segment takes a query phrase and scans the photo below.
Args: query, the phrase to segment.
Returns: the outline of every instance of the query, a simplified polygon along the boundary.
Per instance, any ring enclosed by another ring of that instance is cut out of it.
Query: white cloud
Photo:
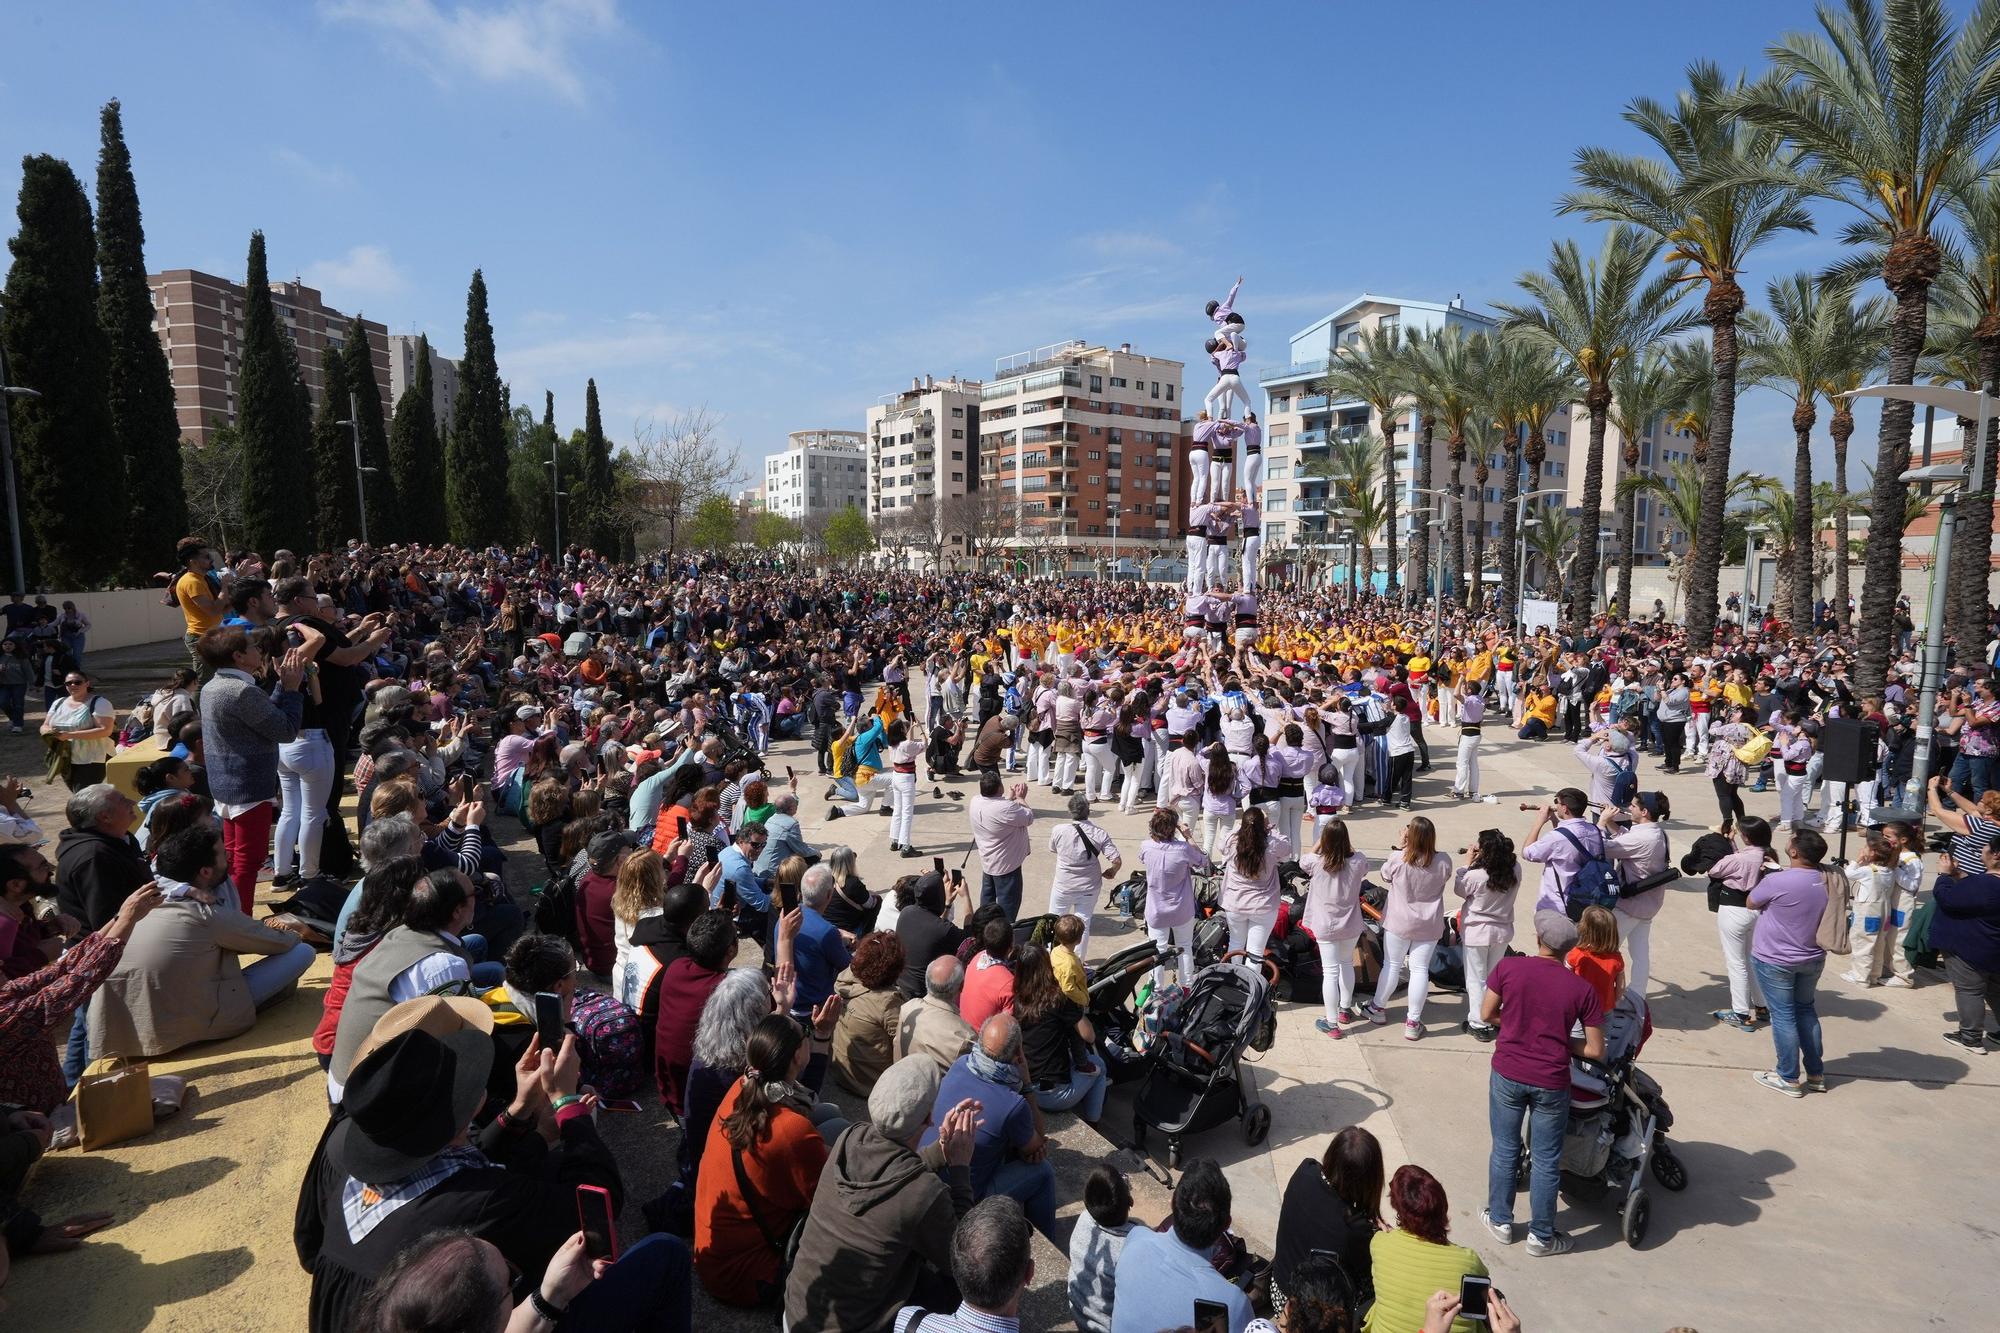
[[[356,297],[387,297],[399,295],[409,288],[408,280],[384,248],[372,245],[360,245],[350,249],[342,258],[318,261],[308,266],[303,277],[308,284],[317,288],[336,306],[346,308],[356,303]]]
[[[1105,260],[1126,261],[1175,258],[1183,252],[1181,246],[1163,236],[1138,230],[1105,230],[1079,237],[1079,245]]]
[[[354,178],[345,168],[335,164],[324,164],[314,161],[295,149],[284,147],[275,150],[273,156],[278,163],[309,185],[324,190],[346,190],[354,185]]]
[[[329,18],[372,28],[389,48],[426,71],[439,85],[448,85],[463,73],[488,83],[533,83],[573,104],[585,101],[586,77],[578,67],[573,45],[580,39],[606,34],[619,27],[615,0],[509,0],[502,4],[444,6],[436,0],[326,0],[322,8]]]

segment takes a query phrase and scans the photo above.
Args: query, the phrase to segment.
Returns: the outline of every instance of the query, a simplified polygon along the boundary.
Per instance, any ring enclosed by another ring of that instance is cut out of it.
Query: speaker
[[[1873,721],[1832,718],[1824,723],[1820,738],[1823,757],[1823,777],[1825,781],[1855,784],[1869,780],[1876,772],[1875,758],[1878,744],[1878,725]]]

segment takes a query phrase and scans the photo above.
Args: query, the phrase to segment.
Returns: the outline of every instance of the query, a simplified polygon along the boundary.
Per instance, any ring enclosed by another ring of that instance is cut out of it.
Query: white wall
[[[46,594],[49,604],[59,608],[64,601],[73,601],[92,624],[85,645],[86,662],[91,652],[182,638],[186,623],[179,608],[162,603],[163,591],[157,587],[80,593],[52,592]]]

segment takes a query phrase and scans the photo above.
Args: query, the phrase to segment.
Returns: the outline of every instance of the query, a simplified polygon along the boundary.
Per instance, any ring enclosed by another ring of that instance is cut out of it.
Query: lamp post
[[[365,494],[365,474],[379,472],[379,469],[364,466],[359,428],[358,397],[350,392],[350,417],[335,424],[349,427],[351,432],[359,509],[360,535],[363,546],[371,545],[369,534]]]
[[[1607,543],[1618,535],[1614,530],[1600,528],[1597,535],[1599,586],[1597,600],[1608,615],[1608,592]]]
[[[560,489],[559,442],[551,440],[551,457],[543,464],[551,470],[551,479],[554,549],[552,553],[555,564],[560,569],[562,561],[562,544],[560,538],[560,500],[567,494]]]
[[[1753,589],[1757,537],[1768,531],[1763,525],[1746,525],[1746,552],[1740,629],[1747,632]]]
[[[1437,548],[1436,557],[1438,571],[1437,580],[1438,591],[1434,598],[1433,633],[1431,643],[1431,651],[1434,658],[1441,653],[1442,617],[1442,574],[1445,555],[1441,531],[1448,521],[1441,516],[1428,519],[1427,527],[1437,530],[1434,539]]]
[[[1447,510],[1444,503],[1452,497],[1452,492],[1442,489],[1411,486],[1409,490],[1414,494],[1425,494],[1434,499],[1434,520],[1428,522],[1427,526],[1441,529],[1446,521]],[[1442,575],[1444,571],[1443,559],[1440,554],[1432,594],[1441,600],[1443,595]],[[1442,541],[1441,530],[1434,540]]]
[[[1358,544],[1360,509],[1350,506],[1344,506],[1328,510],[1328,515],[1345,519],[1349,526],[1349,555],[1348,578],[1350,598],[1350,606],[1358,597]]]
[[[0,467],[5,471],[5,489],[11,546],[13,580],[12,589],[16,596],[25,597],[25,575],[11,431],[11,398],[40,398],[39,392],[28,387],[9,385],[4,346],[0,348]]]
[[[1519,608],[1522,597],[1525,579],[1525,562],[1527,551],[1527,530],[1532,527],[1542,526],[1542,520],[1538,518],[1527,518],[1517,522],[1516,580],[1513,592],[1513,622],[1517,627],[1520,622]]]

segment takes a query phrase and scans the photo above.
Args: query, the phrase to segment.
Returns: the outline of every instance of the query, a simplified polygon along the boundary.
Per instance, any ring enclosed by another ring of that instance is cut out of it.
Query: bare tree
[[[969,565],[975,570],[1012,543],[1015,514],[1015,501],[1011,494],[996,487],[947,498],[943,505],[942,528],[947,537],[953,535],[960,538]]]
[[[928,548],[930,535],[927,524],[920,526],[916,510],[900,510],[885,512],[872,526],[877,548],[888,557],[892,567],[900,571],[908,566],[908,552],[914,549]]]
[[[723,495],[742,478],[735,448],[720,443],[720,421],[704,405],[658,424],[650,420],[634,424],[634,444],[628,452],[636,482],[631,498],[638,525],[655,524],[671,565],[685,529],[704,500]]]
[[[206,446],[185,442],[182,446],[183,485],[192,532],[213,539],[220,549],[229,549],[231,532],[240,532],[243,516],[241,437],[236,428],[218,421]]]

